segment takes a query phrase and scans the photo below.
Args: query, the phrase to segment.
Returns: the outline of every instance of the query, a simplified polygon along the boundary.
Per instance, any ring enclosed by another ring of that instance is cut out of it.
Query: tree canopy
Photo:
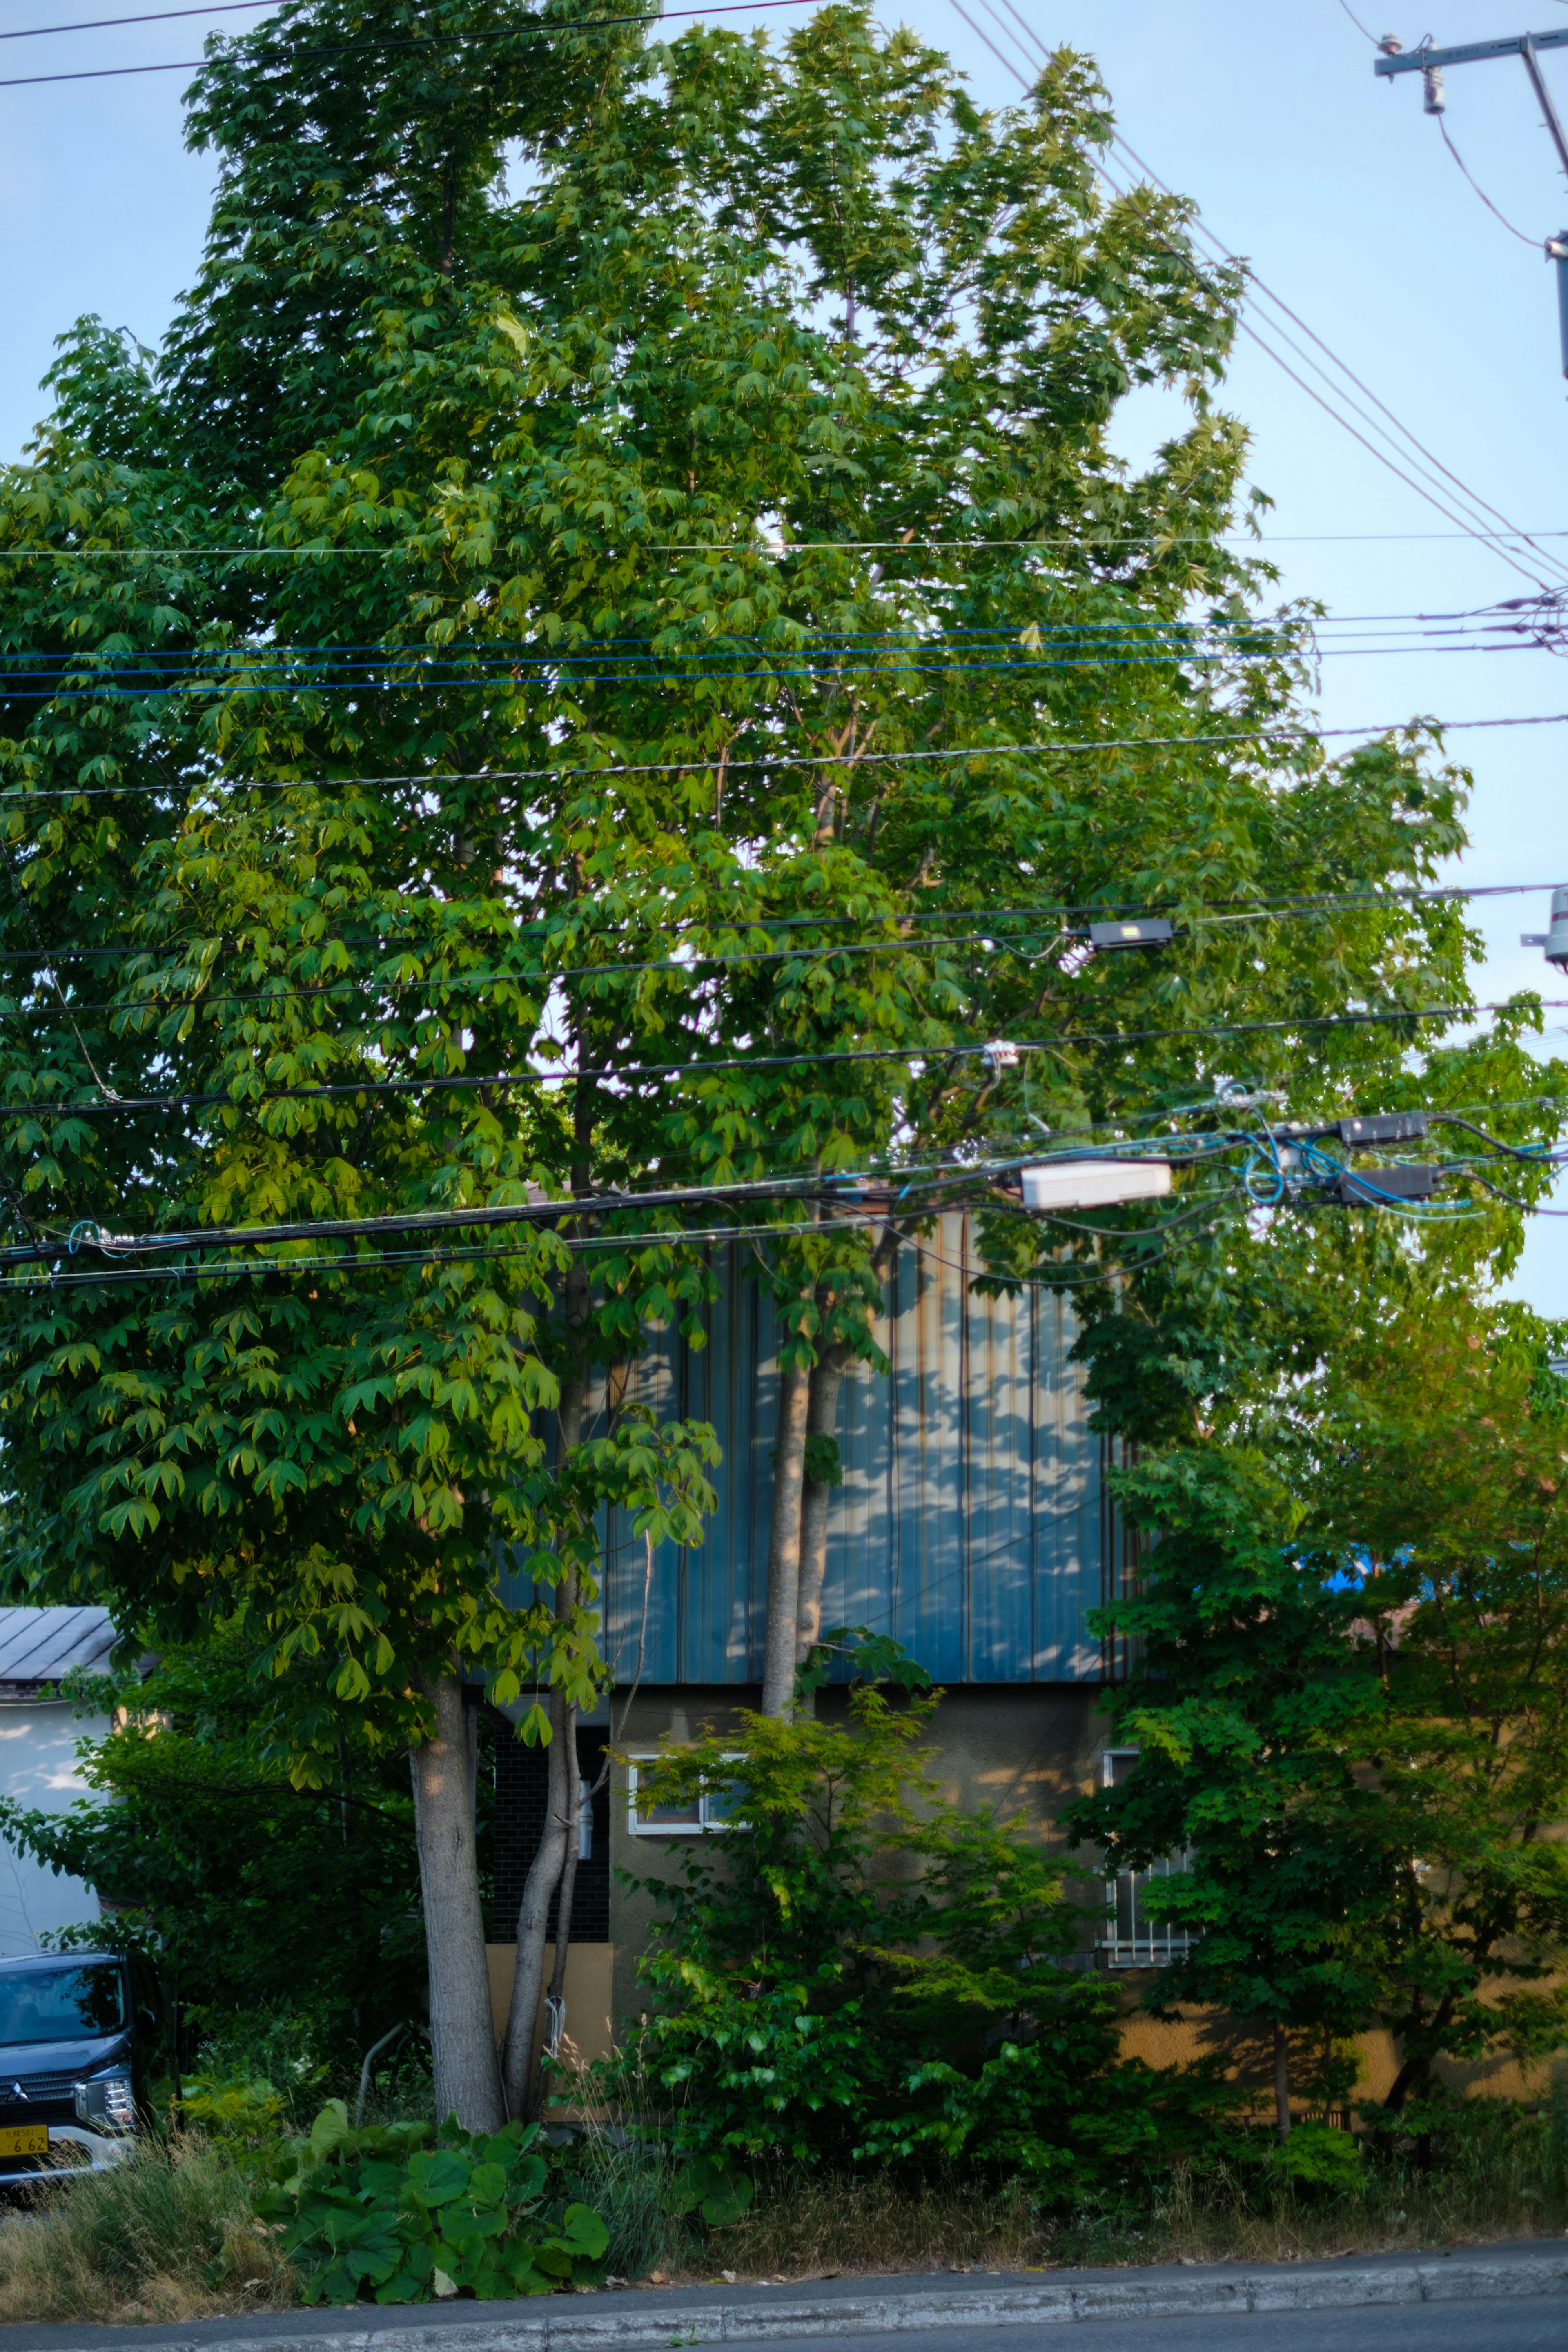
[[[1183,202],[1145,188],[1108,200],[1092,168],[1111,117],[1089,61],[1059,51],[1024,106],[985,113],[940,52],[837,5],[783,38],[446,1],[432,14],[305,0],[209,48],[188,120],[219,172],[202,268],[157,352],[83,320],[64,338],[36,449],[0,478],[0,817],[6,863],[0,1182],[16,1236],[0,1306],[0,1417],[42,1584],[184,1636],[241,1608],[301,1694],[301,1771],[336,1706],[379,1708],[390,1735],[439,1748],[433,1689],[466,1656],[500,1688],[594,1689],[594,1512],[628,1492],[649,1527],[696,1535],[705,1490],[702,1433],[612,1427],[552,1460],[546,1417],[587,1363],[624,1360],[658,1319],[700,1338],[713,1220],[752,1227],[795,1393],[773,1566],[794,1649],[816,1372],[873,1345],[883,1213],[846,1221],[823,1188],[850,1171],[890,1180],[905,1223],[960,1197],[984,1202],[994,1276],[1081,1285],[1106,1412],[1173,1426],[1247,1346],[1236,1301],[1273,1284],[1307,1350],[1321,1255],[1350,1283],[1364,1239],[1257,1213],[1221,1081],[1288,1095],[1290,1115],[1501,1098],[1515,1142],[1556,1132],[1521,1047],[1529,999],[1474,1045],[1442,1046],[1475,947],[1456,903],[1423,893],[1461,840],[1465,781],[1426,725],[1331,760],[1310,729],[1311,614],[1268,610],[1268,568],[1232,544],[1249,507],[1244,429],[1216,404],[1242,287],[1194,257]],[[1173,1121],[1231,1137],[1184,1184],[1180,1239],[1139,1210],[1089,1226],[1020,1219],[994,1178],[1037,1139],[1163,1134]],[[1154,382],[1182,391],[1186,425],[1140,469],[1112,454],[1117,403]],[[1168,952],[1081,957],[1084,922],[1132,908],[1170,917]],[[605,1192],[783,1186],[744,1206],[602,1207]],[[323,1223],[471,1211],[519,1223],[343,1237]],[[1519,1214],[1461,1175],[1479,1254],[1516,1248]],[[530,1559],[546,1597],[521,1616],[494,1599],[495,1544]],[[114,1234],[168,1234],[157,1269],[115,1262]],[[295,1239],[237,1243],[226,1227],[283,1223]]]

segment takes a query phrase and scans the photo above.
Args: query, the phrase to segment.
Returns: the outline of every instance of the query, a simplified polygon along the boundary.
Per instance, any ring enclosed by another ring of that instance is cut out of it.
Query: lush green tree
[[[1239,287],[1195,264],[1173,199],[1103,200],[1092,167],[1110,114],[1091,68],[1064,51],[1023,109],[984,115],[940,53],[835,6],[784,40],[639,29],[447,0],[434,21],[310,0],[210,50],[190,121],[219,167],[203,270],[158,355],[82,322],[64,346],[35,461],[0,481],[0,791],[9,875],[0,1176],[18,1235],[54,1268],[8,1277],[2,1359],[7,1458],[49,1591],[93,1593],[181,1638],[243,1606],[297,1697],[299,1771],[352,1707],[414,1756],[442,2091],[476,2126],[498,2116],[459,1734],[461,1664],[481,1664],[498,1694],[550,1685],[560,1779],[574,1706],[595,1686],[594,1518],[624,1494],[653,1530],[694,1533],[704,1488],[696,1432],[583,1433],[590,1375],[635,1355],[655,1318],[697,1333],[712,1276],[690,1231],[715,1213],[589,1208],[607,1189],[756,1181],[817,1194],[747,1207],[784,1330],[766,1700],[785,1710],[815,1607],[837,1380],[872,1337],[889,1240],[946,1199],[994,1200],[984,1163],[1038,1132],[1117,1131],[1199,1097],[1237,1059],[1215,1022],[1267,1021],[1247,1068],[1292,1077],[1292,1109],[1379,1106],[1443,1026],[1420,1008],[1465,1002],[1468,940],[1453,904],[1399,895],[1459,845],[1462,785],[1420,730],[1331,763],[1303,733],[1307,618],[1262,613],[1268,577],[1233,554],[1246,437],[1214,404]],[[308,1231],[324,1218],[525,1211],[532,1186],[562,1205],[553,1225],[342,1241]],[[1178,919],[1173,952],[1059,966],[1075,922],[1132,900]],[[157,1276],[112,1263],[95,1235],[284,1221],[297,1241],[174,1251]],[[1155,380],[1184,391],[1189,425],[1135,474],[1110,451],[1116,402]],[[1192,1186],[1199,1289],[1252,1264],[1234,1174]],[[1010,1278],[1059,1278],[1061,1236],[994,1209],[987,1255]],[[894,1162],[900,1211],[846,1228],[823,1187]],[[538,1602],[509,1613],[491,1589],[498,1540],[534,1564]],[[565,1824],[556,1818],[526,1906],[535,1952]],[[519,2101],[531,1976],[520,1967],[507,2094]],[[1068,1248],[1139,1259],[1136,1213]],[[1474,1065],[1521,1091],[1509,1035]],[[1257,910],[1307,892],[1316,909],[1294,929]],[[1371,1019],[1321,1031],[1352,997]]]
[[[1386,1717],[1368,1758],[1396,1828],[1398,1969],[1384,2012],[1403,2056],[1387,2104],[1395,2110],[1429,2083],[1437,2056],[1479,2059],[1504,2046],[1530,2058],[1568,2044],[1568,1853],[1561,1839],[1568,1801],[1568,1537],[1563,1498],[1568,1448],[1568,1384],[1551,1367],[1562,1333],[1514,1303],[1494,1300],[1405,1318],[1331,1369],[1323,1403],[1326,1446],[1316,1506],[1323,1551],[1359,1574],[1359,1644],[1373,1654]]]
[[[1145,1996],[1151,2002],[1208,2001],[1273,2031],[1279,2130],[1289,2132],[1289,2036],[1344,2036],[1377,2023],[1393,2032],[1401,2060],[1384,2104],[1393,2114],[1429,2082],[1436,2058],[1476,2059],[1506,2048],[1534,2057],[1568,2040],[1568,1866],[1558,1829],[1568,1810],[1563,1675],[1568,1585],[1559,1499],[1568,1446],[1568,1392],[1547,1364],[1552,1331],[1517,1306],[1485,1305],[1433,1283],[1404,1313],[1364,1314],[1313,1381],[1291,1381],[1268,1415],[1254,1406],[1250,1445],[1233,1433],[1167,1447],[1119,1477],[1130,1520],[1154,1538],[1136,1591],[1104,1612],[1104,1626],[1137,1642],[1137,1671],[1109,1700],[1116,1740],[1139,1751],[1131,1774],[1069,1809],[1076,1838],[1104,1844],[1109,1870],[1178,1862],[1149,1900],[1195,1938]]]

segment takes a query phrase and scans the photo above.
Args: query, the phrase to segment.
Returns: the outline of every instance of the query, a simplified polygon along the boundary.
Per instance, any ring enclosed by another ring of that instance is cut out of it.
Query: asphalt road
[[[1527,2297],[1403,2305],[1368,2305],[1342,2310],[1084,2320],[1075,2323],[919,2330],[915,2340],[933,2352],[1568,2352],[1568,2297]],[[834,2337],[831,2352],[889,2352],[889,2338],[885,2335]],[[825,2352],[821,2339],[773,2340],[768,2352]]]

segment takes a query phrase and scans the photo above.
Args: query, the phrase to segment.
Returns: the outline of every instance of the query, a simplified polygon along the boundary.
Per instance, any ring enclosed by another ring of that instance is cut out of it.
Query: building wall
[[[102,1738],[110,1727],[106,1717],[78,1718],[68,1703],[56,1700],[30,1699],[0,1703],[0,1792],[27,1809],[61,1812],[90,1791],[79,1776],[75,1751],[83,1738]],[[100,1918],[98,1896],[83,1881],[57,1874],[0,1840],[0,1958],[24,1956],[40,1949],[42,1937],[51,1930]]]
[[[1110,1448],[1089,1426],[1080,1370],[1069,1360],[1077,1331],[1068,1303],[1037,1286],[1001,1299],[976,1295],[971,1278],[982,1269],[972,1220],[952,1213],[928,1237],[900,1246],[876,1334],[892,1370],[854,1366],[843,1383],[837,1434],[845,1477],[831,1505],[824,1622],[891,1633],[942,1685],[1098,1684],[1110,1662],[1087,1621],[1121,1571],[1123,1545],[1104,1484]],[[623,1375],[625,1393],[659,1414],[709,1422],[722,1451],[714,1479],[718,1503],[700,1546],[656,1551],[648,1578],[642,1542],[620,1512],[605,1520],[605,1650],[624,1687],[640,1675],[643,1686],[745,1687],[761,1680],[778,1370],[773,1314],[743,1252],[724,1246],[712,1254],[717,1297],[706,1314],[700,1348],[663,1333]],[[528,1598],[521,1578],[502,1579],[509,1598]],[[603,1386],[593,1419],[604,1427]]]

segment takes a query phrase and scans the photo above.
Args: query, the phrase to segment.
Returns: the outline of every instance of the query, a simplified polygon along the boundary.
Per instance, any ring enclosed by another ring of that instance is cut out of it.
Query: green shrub
[[[321,2109],[309,2138],[291,2142],[272,2164],[272,2187],[258,2200],[258,2216],[283,2231],[283,2244],[300,2269],[307,2302],[342,2305],[369,2295],[381,2304],[420,2302],[467,2292],[484,2299],[548,2293],[600,2265],[609,2239],[600,2216],[581,2203],[545,2202],[549,2177],[546,2160],[535,2147],[539,2126],[513,2123],[494,2135],[469,2135],[451,2118],[437,2133],[426,2122],[354,2131],[344,2103],[333,2100]]]
[[[1273,2177],[1299,2188],[1352,2190],[1361,2187],[1364,2170],[1361,2148],[1351,2134],[1321,2121],[1307,2120],[1296,2125],[1288,2138],[1270,2152],[1267,2165]]]
[[[643,1766],[656,1801],[687,1803],[701,1790],[724,1793],[729,1829],[683,1847],[672,1878],[642,1881],[662,1911],[641,1969],[649,2011],[600,2079],[626,2109],[667,2111],[673,2154],[702,2164],[677,2177],[676,2203],[729,2221],[743,2208],[747,2165],[968,2167],[1026,2178],[1044,2202],[1122,2201],[1140,2169],[1220,2150],[1241,2095],[1211,2067],[1159,2071],[1119,2056],[1114,1989],[1075,1964],[1081,1915],[1064,1898],[1064,1873],[1014,1825],[946,1806],[925,1775],[920,1741],[935,1699],[917,1697],[896,1708],[872,1690],[858,1691],[842,1723],[743,1717],[741,1729]]]
[[[199,2129],[209,2142],[235,2153],[250,2152],[274,2146],[287,2127],[288,2100],[268,2079],[226,2076],[213,2073],[198,2073],[184,2076],[178,2104],[182,2123]]]

